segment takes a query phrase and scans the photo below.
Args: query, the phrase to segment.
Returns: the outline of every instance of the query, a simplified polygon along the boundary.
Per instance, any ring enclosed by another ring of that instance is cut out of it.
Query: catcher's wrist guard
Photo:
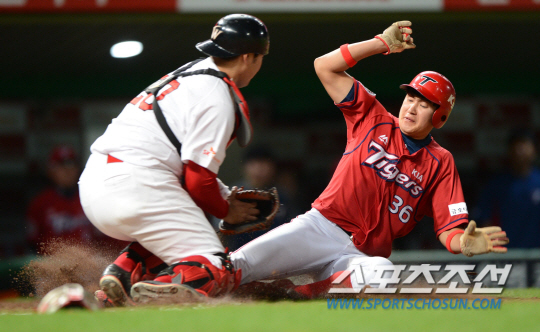
[[[279,209],[279,199],[277,190],[275,187],[268,190],[260,190],[256,189],[252,190],[241,190],[236,193],[236,199],[250,203],[257,203],[256,208],[260,211],[257,220],[236,224],[231,224],[221,220],[219,227],[220,232],[226,235],[231,235],[269,229]]]

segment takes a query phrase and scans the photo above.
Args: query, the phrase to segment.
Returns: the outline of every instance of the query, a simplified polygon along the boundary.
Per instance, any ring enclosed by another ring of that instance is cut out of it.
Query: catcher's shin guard
[[[133,303],[128,295],[132,285],[138,281],[155,277],[157,272],[155,270],[161,270],[167,265],[137,243],[133,242],[124,249],[114,263],[109,265],[104,271],[99,283],[101,289],[106,295],[108,300],[114,306],[123,306]],[[146,261],[158,266],[147,270]],[[149,256],[144,258],[142,255]]]
[[[154,281],[142,281],[134,284],[131,290],[131,295],[134,301],[139,301],[143,302],[151,298],[172,297],[176,297],[183,298],[187,300],[196,299],[202,297],[215,297],[227,294],[233,291],[239,286],[241,278],[241,270],[235,271],[232,265],[225,254],[220,254],[222,261],[222,267],[219,268],[213,265],[208,259],[203,256],[189,256],[163,270]]]

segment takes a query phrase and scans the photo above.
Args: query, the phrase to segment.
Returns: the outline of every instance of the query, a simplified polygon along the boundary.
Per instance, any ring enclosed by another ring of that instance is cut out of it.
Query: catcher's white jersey
[[[182,171],[182,164],[190,160],[208,169],[217,174],[220,166],[224,160],[228,143],[234,130],[235,122],[234,106],[228,86],[223,80],[209,75],[196,75],[176,79],[159,91],[158,102],[166,119],[174,134],[182,144],[181,159],[175,147],[169,140],[159,125],[151,108],[155,96],[142,92],[127,105],[118,117],[114,119],[102,136],[97,139],[91,147],[93,153],[109,154],[125,162],[139,166],[164,168],[172,171],[179,177]],[[209,68],[219,70],[210,57],[192,66],[188,71]]]
[[[159,125],[152,110],[153,96],[143,92],[133,99],[111,123],[104,134],[95,141],[91,148],[92,153],[79,182],[81,202],[85,213],[93,224],[105,234],[121,240],[138,242],[169,265],[187,256],[211,254],[225,251],[222,244],[202,211],[180,184],[179,178],[182,172],[182,164],[190,160],[217,174],[222,163],[235,126],[235,109],[228,85],[221,79],[208,75],[195,75],[174,80],[158,92],[158,102],[171,129],[182,144],[181,157]],[[190,70],[210,68],[218,70],[210,57],[194,65]]]

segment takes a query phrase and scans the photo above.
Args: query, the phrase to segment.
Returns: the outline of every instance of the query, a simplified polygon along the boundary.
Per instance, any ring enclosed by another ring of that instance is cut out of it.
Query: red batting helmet
[[[442,127],[448,118],[454,106],[456,93],[452,84],[445,76],[433,71],[424,71],[419,74],[412,80],[410,84],[404,84],[400,85],[400,88],[405,90],[409,87],[415,90],[430,101],[439,106],[433,114],[432,121],[433,126],[438,129]]]
[[[49,164],[60,164],[77,163],[78,159],[77,154],[74,149],[70,146],[66,145],[59,145],[52,150],[49,155]]]

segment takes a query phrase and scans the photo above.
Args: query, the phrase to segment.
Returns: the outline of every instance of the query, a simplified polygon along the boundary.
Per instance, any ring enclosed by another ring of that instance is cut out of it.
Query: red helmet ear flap
[[[434,113],[432,119],[432,123],[434,127],[434,128],[439,129],[446,123],[446,121],[449,117],[452,110],[452,108],[448,109],[442,109],[440,106]]]
[[[456,93],[452,84],[445,76],[433,71],[426,71],[420,73],[412,80],[410,84],[403,84],[399,87],[405,90],[409,87],[413,89],[435,104],[439,106],[433,114],[432,121],[433,126],[438,129],[442,127],[447,121],[454,106]]]

